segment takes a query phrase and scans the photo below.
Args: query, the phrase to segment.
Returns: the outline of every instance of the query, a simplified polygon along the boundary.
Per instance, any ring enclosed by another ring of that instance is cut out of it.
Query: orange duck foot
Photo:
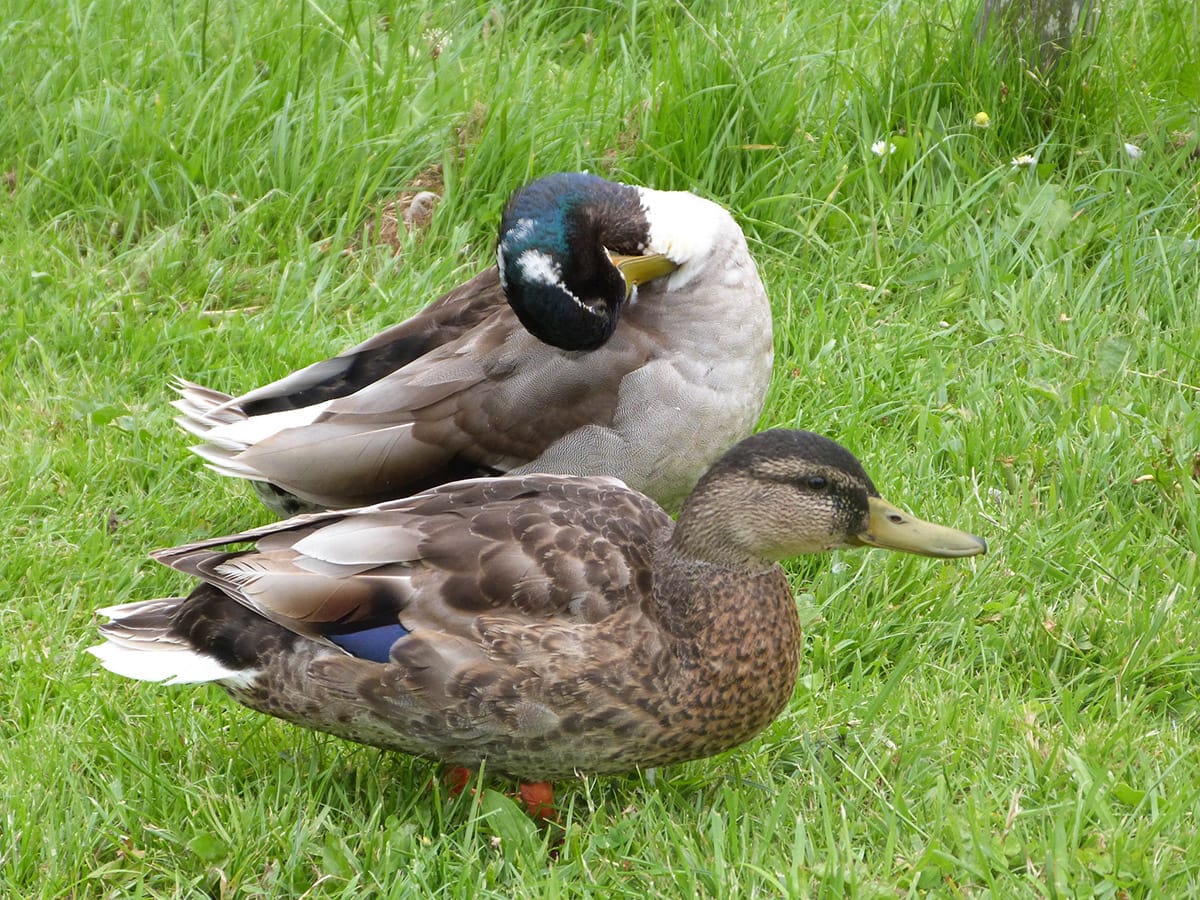
[[[547,822],[555,819],[556,813],[553,803],[554,798],[553,787],[550,782],[539,782],[535,783],[519,783],[518,792],[529,816],[537,821]]]
[[[518,795],[529,816],[537,821],[548,822],[555,819],[556,811],[553,804],[554,798],[553,785],[549,782],[525,783],[518,784]],[[475,774],[473,769],[463,766],[453,766],[445,769],[441,777],[442,783],[446,786],[451,797],[457,797],[468,789]]]
[[[443,783],[447,786],[450,796],[457,797],[466,790],[474,774],[470,768],[463,766],[454,766],[446,769],[442,776]]]

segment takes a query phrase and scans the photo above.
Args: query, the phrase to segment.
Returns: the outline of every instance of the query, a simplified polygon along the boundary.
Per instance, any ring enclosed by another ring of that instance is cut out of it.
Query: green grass
[[[1200,163],[1197,159],[1200,29],[1194,5],[1177,0],[1123,0],[1107,5],[1097,39],[1047,78],[973,47],[967,6],[850,4],[610,2],[567,8],[462,2],[395,8],[357,2],[26,2],[0,16],[5,85],[0,114],[0,534],[0,893],[15,896],[685,896],[1179,896],[1200,891],[1200,620],[1194,612],[1200,580]],[[307,733],[232,705],[215,689],[158,688],[109,676],[83,650],[95,641],[95,607],[184,591],[186,581],[145,559],[148,550],[266,521],[247,489],[206,474],[171,423],[169,379],[178,373],[227,390],[255,385],[334,352],[397,320],[488,263],[502,199],[530,176],[576,167],[655,187],[690,188],[729,205],[745,227],[776,308],[777,371],[762,425],[799,425],[832,434],[855,450],[890,499],[990,539],[989,557],[954,565],[884,554],[842,553],[792,566],[806,634],[793,703],[762,737],[723,757],[640,776],[560,784],[563,829],[543,835],[503,795],[504,783],[453,802],[428,787],[432,765]],[[442,165],[446,194],[428,233],[394,253],[360,239],[376,208],[429,166]],[[871,153],[877,139],[897,146],[887,159]]]

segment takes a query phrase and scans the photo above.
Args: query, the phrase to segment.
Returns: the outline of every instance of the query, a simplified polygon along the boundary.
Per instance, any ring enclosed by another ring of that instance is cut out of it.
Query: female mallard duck
[[[940,557],[970,556],[987,550],[979,537],[917,519],[884,501],[854,455],[826,438],[803,431],[773,430],[743,440],[716,462],[687,498],[677,524],[656,503],[612,478],[534,474],[459,482],[368,508],[303,516],[254,530],[155,553],[155,559],[203,579],[188,597],[137,602],[103,610],[113,620],[100,628],[108,642],[90,649],[108,669],[131,678],[172,683],[215,681],[245,706],[346,739],[473,767],[535,781],[583,773],[614,773],[705,757],[736,746],[768,726],[794,690],[800,633],[789,581],[775,559],[841,547],[875,546]],[[254,550],[214,549],[252,540]]]
[[[350,350],[236,398],[185,382],[177,402],[180,426],[205,440],[195,450],[220,473],[253,480],[268,504],[283,514],[314,508],[347,508],[404,496],[451,480],[508,473],[604,474],[619,477],[674,511],[707,466],[727,447],[754,427],[768,385],[773,355],[770,306],[741,231],[725,209],[696,195],[627,186],[584,174],[556,174],[531,183],[510,198],[501,220],[497,264],[410,318]]]

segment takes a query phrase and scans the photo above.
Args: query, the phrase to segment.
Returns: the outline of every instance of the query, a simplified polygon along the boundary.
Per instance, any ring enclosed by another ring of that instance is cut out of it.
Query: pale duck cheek
[[[523,242],[531,236],[534,230],[534,219],[527,217],[522,217],[515,222],[506,232],[504,238],[504,242],[514,241],[515,242]]]
[[[541,251],[531,249],[525,251],[518,257],[517,264],[521,269],[523,280],[528,283],[539,283],[556,288],[568,296],[580,307],[587,307],[576,294],[569,290],[563,281],[561,275],[561,266],[549,255]]]
[[[505,271],[506,267],[506,261],[505,250],[513,243],[524,243],[534,232],[534,220],[525,216],[517,220],[503,235],[497,246],[496,252],[497,264],[502,287],[507,289],[508,285]]]
[[[553,258],[544,252],[531,249],[521,253],[517,260],[517,264],[525,281],[542,283],[551,286],[561,286],[561,268]]]

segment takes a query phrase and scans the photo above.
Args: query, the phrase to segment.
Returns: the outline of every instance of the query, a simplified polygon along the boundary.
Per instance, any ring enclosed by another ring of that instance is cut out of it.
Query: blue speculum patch
[[[389,662],[390,650],[395,642],[411,633],[401,625],[396,623],[349,633],[328,636],[331,641],[357,658],[383,663]]]

